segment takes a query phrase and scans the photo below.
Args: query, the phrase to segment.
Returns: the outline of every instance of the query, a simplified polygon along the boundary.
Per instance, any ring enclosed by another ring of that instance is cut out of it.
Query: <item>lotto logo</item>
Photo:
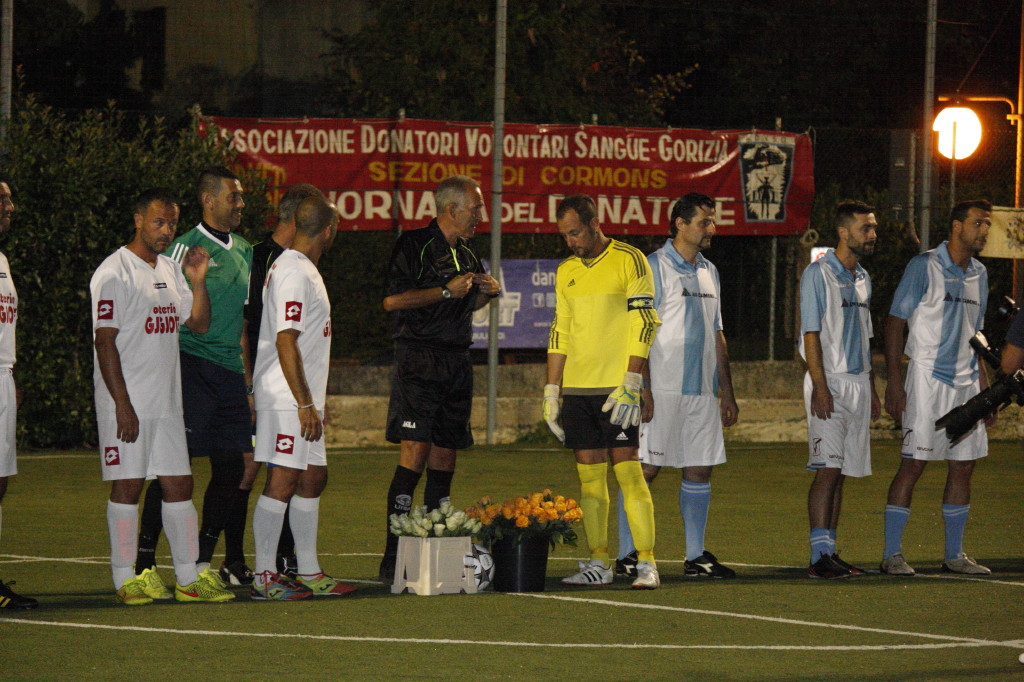
[[[302,302],[292,301],[288,301],[285,305],[285,321],[301,321],[302,307]]]
[[[323,332],[323,336],[326,337],[330,337],[331,335],[331,323],[330,319],[328,319],[325,325]]]
[[[119,451],[118,447],[105,447],[103,455],[105,466],[115,466],[120,464]]]
[[[112,300],[100,300],[97,304],[97,320],[112,320],[114,308]]]
[[[276,452],[282,454],[286,454],[288,455],[293,454],[294,437],[284,434],[277,434]]]

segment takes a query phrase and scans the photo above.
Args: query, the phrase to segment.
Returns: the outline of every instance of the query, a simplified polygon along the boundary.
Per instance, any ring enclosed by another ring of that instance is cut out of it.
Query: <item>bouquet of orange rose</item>
[[[527,497],[517,497],[499,504],[493,504],[490,497],[486,497],[464,510],[468,518],[479,521],[481,528],[475,535],[484,546],[491,546],[494,541],[508,539],[517,544],[526,538],[545,538],[553,549],[559,544],[576,546],[577,534],[573,526],[583,518],[582,510],[574,499],[554,494],[548,488],[540,492],[531,494]]]

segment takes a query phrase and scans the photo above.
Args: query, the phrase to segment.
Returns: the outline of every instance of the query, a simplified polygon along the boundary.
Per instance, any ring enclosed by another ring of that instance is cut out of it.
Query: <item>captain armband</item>
[[[630,297],[627,302],[627,306],[628,310],[633,310],[654,309],[654,301],[653,296],[645,295]]]

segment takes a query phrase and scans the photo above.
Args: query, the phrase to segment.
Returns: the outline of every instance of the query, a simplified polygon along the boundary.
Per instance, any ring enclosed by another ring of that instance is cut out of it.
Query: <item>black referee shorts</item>
[[[252,452],[251,416],[245,384],[244,374],[234,372],[206,359],[181,351],[181,377],[184,421],[190,457],[205,456],[216,450],[237,453]]]
[[[638,447],[638,427],[632,426],[625,428],[611,424],[610,420],[611,412],[601,412],[608,395],[564,395],[561,413],[563,426],[565,433],[565,447],[575,450]]]
[[[471,446],[474,442],[470,427],[473,386],[472,366],[468,350],[449,351],[418,347],[396,346],[385,439],[396,444],[404,440],[431,443],[440,447],[458,450]]]

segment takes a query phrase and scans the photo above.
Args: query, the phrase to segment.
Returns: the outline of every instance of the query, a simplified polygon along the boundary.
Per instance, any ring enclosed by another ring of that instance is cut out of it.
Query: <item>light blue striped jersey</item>
[[[982,328],[987,305],[988,289],[987,269],[977,259],[971,258],[966,270],[951,260],[946,241],[937,247],[914,257],[908,264],[894,296],[890,314],[908,321],[909,333],[904,353],[913,361],[926,370],[936,379],[952,387],[963,387],[972,384],[978,377],[978,359],[969,345],[970,338]]]
[[[800,354],[806,360],[804,333],[819,332],[824,371],[828,374],[865,374],[871,371],[869,339],[873,336],[870,307],[872,289],[870,277],[864,268],[858,264],[855,273],[847,269],[836,255],[834,250],[829,250],[825,255],[807,267],[801,277],[800,290],[801,327],[799,343]]]
[[[680,392],[685,395],[717,395],[718,381],[716,342],[717,332],[722,330],[720,299],[720,282],[717,268],[700,254],[696,255],[696,266],[692,265],[676,251],[670,238],[664,246],[648,256],[655,284],[655,307],[662,322],[648,357],[653,390]]]

